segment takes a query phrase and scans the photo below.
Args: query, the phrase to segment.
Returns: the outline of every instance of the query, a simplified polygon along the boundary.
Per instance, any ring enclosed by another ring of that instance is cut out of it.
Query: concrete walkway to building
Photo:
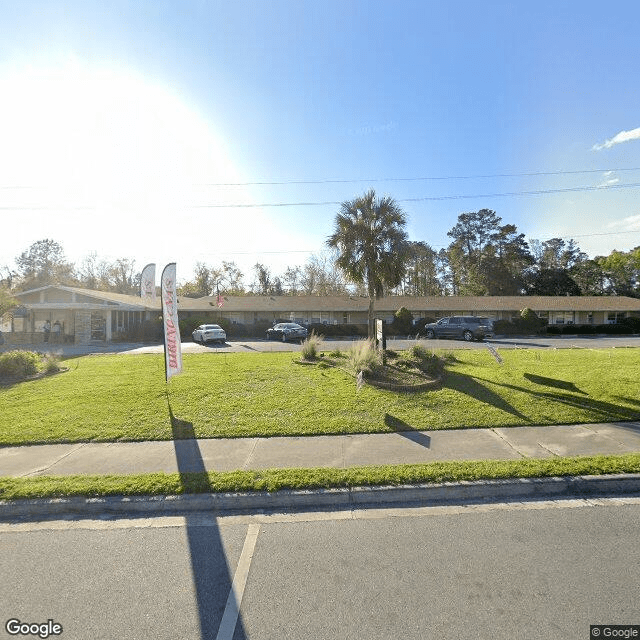
[[[0,476],[29,477],[48,475],[96,474],[131,474],[155,472],[225,471],[299,467],[304,468],[321,467],[342,468],[364,465],[402,464],[460,460],[543,458],[562,456],[621,454],[640,451],[640,421],[630,422],[573,425],[427,431],[412,431],[377,434],[295,437],[212,439],[118,443],[86,443],[39,445],[0,448]]]

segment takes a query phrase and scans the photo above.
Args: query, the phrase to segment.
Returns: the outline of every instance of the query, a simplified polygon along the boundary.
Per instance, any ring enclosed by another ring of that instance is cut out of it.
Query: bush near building
[[[60,366],[58,358],[50,354],[43,354],[30,351],[18,350],[15,350],[0,354],[0,379],[12,381],[18,381],[23,380],[44,372],[49,373],[53,373],[60,370]]]
[[[413,314],[405,307],[401,307],[395,314],[392,322],[387,332],[392,335],[408,335],[415,332],[413,324]]]
[[[313,331],[326,337],[350,337],[354,336],[367,337],[367,324],[330,324],[312,323],[306,326],[309,332]]]

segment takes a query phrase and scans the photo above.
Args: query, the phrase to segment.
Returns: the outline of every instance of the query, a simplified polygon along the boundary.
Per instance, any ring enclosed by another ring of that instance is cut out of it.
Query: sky
[[[448,232],[463,212],[491,209],[530,239],[573,238],[590,257],[640,246],[640,4],[636,0],[508,2],[377,0],[92,1],[64,2],[0,0],[0,275],[15,267],[15,258],[35,242],[49,237],[62,245],[68,259],[78,264],[91,253],[110,261],[126,256],[140,269],[146,264],[176,262],[179,281],[191,279],[196,261],[212,266],[234,260],[250,283],[255,262],[267,264],[275,276],[323,251],[340,204],[372,189],[395,198],[407,214],[409,238],[439,249],[449,244]]]

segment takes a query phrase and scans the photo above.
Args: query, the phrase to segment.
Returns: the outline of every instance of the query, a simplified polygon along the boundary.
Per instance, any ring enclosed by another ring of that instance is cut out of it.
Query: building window
[[[549,324],[575,324],[575,312],[571,311],[572,312],[550,312],[550,320]]]
[[[607,324],[617,324],[621,322],[625,317],[625,312],[608,312],[607,317]]]

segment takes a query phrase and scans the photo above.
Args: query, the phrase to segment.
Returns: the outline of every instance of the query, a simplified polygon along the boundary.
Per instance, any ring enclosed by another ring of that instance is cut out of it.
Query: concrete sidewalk
[[[128,474],[158,472],[170,473],[209,470],[213,471],[250,470],[299,467],[323,467],[342,468],[364,465],[400,464],[460,460],[543,458],[558,456],[640,453],[640,421],[630,422],[572,425],[430,431],[413,431],[378,434],[296,437],[213,439],[119,443],[87,443],[42,445],[0,448],[0,476],[27,477],[50,475],[94,474]]]

